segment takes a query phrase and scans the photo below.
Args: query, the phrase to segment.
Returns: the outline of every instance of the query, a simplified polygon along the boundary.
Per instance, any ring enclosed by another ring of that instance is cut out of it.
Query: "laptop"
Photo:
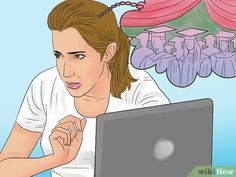
[[[212,165],[213,107],[213,102],[209,99],[196,100],[137,109],[103,114],[96,118],[96,143],[95,166],[95,177],[187,177],[195,166],[199,166]]]

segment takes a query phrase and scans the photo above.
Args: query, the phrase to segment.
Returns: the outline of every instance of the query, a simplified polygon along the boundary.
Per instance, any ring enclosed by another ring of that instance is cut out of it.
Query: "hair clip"
[[[142,2],[136,3],[134,2],[127,1],[123,1],[119,2],[111,6],[104,11],[96,17],[100,18],[108,13],[113,9],[117,7],[122,5],[126,5],[130,6],[135,7],[140,10],[141,9],[144,7],[141,3],[144,3]]]

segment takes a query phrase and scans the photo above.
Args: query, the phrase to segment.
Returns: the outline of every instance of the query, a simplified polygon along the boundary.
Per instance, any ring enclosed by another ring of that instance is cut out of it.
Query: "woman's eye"
[[[54,54],[57,59],[60,58],[60,54]]]
[[[86,56],[82,54],[78,54],[73,57],[76,59],[84,59],[85,57]]]

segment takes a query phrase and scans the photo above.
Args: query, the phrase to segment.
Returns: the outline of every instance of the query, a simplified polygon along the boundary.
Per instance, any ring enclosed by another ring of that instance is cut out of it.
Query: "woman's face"
[[[226,40],[221,40],[220,43],[220,47],[221,51],[225,51],[228,50],[229,42]]]
[[[188,50],[192,50],[195,46],[194,40],[190,39],[185,39],[185,45]]]
[[[61,78],[70,94],[74,97],[80,97],[89,92],[96,84],[98,80],[101,76],[103,74],[105,62],[101,60],[100,54],[92,47],[88,45],[77,30],[73,28],[69,28],[61,32],[53,30],[52,33],[53,43],[53,47],[54,53],[56,57],[56,66]]]
[[[152,36],[152,44],[154,49],[158,49],[163,48],[163,46],[166,42],[165,38],[164,37],[156,36]]]

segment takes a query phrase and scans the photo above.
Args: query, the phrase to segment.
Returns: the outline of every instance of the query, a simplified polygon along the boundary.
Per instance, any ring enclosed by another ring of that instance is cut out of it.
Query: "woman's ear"
[[[109,44],[109,45],[106,50],[104,55],[103,58],[104,61],[107,62],[111,60],[115,54],[117,49],[117,47],[116,43],[113,43]]]

